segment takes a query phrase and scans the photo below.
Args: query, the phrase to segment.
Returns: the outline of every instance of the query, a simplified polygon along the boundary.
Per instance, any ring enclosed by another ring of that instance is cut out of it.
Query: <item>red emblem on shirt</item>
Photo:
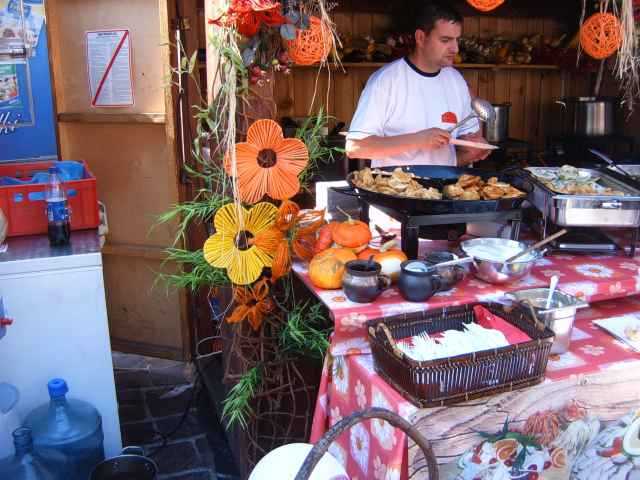
[[[458,122],[456,114],[452,112],[444,112],[442,116],[442,120],[441,118],[442,123],[448,123],[455,124]]]

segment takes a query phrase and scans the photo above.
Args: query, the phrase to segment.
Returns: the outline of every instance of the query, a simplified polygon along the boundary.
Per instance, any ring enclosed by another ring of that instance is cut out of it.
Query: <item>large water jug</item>
[[[4,458],[14,454],[14,442],[11,434],[22,424],[16,410],[16,405],[19,399],[19,393],[16,387],[7,383],[0,382],[0,458]]]
[[[13,433],[15,454],[0,461],[0,478],[4,479],[19,480],[64,480],[66,477],[66,459],[60,453],[54,452],[48,452],[44,454],[37,453],[33,451],[33,447],[31,430],[27,428],[18,428]]]
[[[104,460],[103,436],[101,416],[93,406],[86,402],[79,400],[65,398],[68,391],[67,383],[62,379],[52,379],[48,384],[50,402],[35,409],[26,417],[25,426],[32,429],[36,451],[43,449],[50,449],[55,450],[65,455],[71,465],[69,480],[86,480],[95,465]]]

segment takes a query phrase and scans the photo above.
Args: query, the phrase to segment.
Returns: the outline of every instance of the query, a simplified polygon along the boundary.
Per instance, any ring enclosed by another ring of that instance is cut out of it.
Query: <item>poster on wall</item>
[[[44,4],[42,0],[0,0],[0,51],[2,48],[2,44],[15,46],[20,45],[24,45],[31,56],[35,56],[37,46],[44,22]]]
[[[18,107],[21,105],[21,101],[19,89],[18,74],[16,65],[8,64],[0,64],[0,110],[5,109]]]
[[[126,29],[116,30],[90,31],[86,33],[88,79],[92,107],[119,107],[134,105],[133,88],[133,81],[131,69],[131,54],[130,31]]]
[[[26,49],[29,57],[3,59],[0,63],[0,162],[6,161],[56,158],[58,154],[49,58],[46,19],[44,15],[44,0],[0,0],[0,60],[5,47],[11,52],[15,48]],[[24,11],[24,20],[20,17]]]

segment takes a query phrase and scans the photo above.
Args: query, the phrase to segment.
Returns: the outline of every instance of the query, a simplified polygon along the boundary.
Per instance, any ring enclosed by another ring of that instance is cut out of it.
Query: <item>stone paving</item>
[[[144,447],[146,453],[157,462],[160,473],[159,480],[197,480],[236,479],[235,466],[228,461],[231,457],[219,424],[208,401],[206,390],[197,385],[194,390],[194,372],[191,365],[179,362],[113,352],[113,360],[122,436],[124,446],[134,445]],[[184,414],[184,421],[180,424]]]

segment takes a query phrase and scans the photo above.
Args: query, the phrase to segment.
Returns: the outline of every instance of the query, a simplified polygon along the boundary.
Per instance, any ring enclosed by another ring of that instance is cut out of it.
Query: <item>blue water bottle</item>
[[[64,246],[69,244],[70,240],[70,213],[65,192],[60,177],[58,167],[53,166],[48,169],[49,177],[45,192],[45,198],[47,206],[48,230],[48,236],[51,246]]]
[[[68,388],[64,379],[52,379],[48,384],[50,402],[35,409],[26,417],[25,426],[32,428],[36,452],[41,449],[57,451],[66,457],[70,465],[69,480],[87,480],[94,466],[104,460],[103,435],[101,416],[91,404],[80,400],[66,398]]]
[[[31,430],[27,428],[18,428],[13,433],[15,452],[13,456],[0,461],[0,478],[4,479],[19,480],[64,480],[66,477],[66,461],[63,456],[54,452],[49,452],[49,456],[43,456],[33,451],[33,444]]]

